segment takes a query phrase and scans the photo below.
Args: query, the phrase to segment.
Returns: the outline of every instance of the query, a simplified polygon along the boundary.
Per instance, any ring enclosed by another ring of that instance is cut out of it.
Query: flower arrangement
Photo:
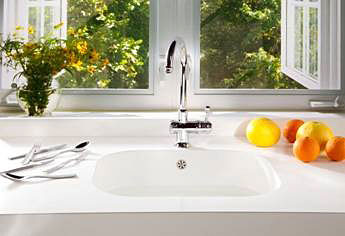
[[[57,91],[51,87],[54,79],[60,72],[65,71],[72,73],[76,71],[86,71],[92,74],[105,68],[109,64],[109,60],[102,58],[94,46],[87,39],[83,31],[75,32],[70,32],[68,39],[62,39],[48,35],[34,40],[35,29],[31,26],[27,29],[30,40],[24,38],[19,36],[24,28],[17,25],[16,32],[0,43],[0,51],[3,55],[2,64],[19,72],[12,78],[15,80],[24,77],[26,82],[18,88],[17,97],[25,104],[25,108],[29,116],[42,116],[49,103],[49,96]],[[63,23],[54,26],[54,30],[59,30],[63,25]]]

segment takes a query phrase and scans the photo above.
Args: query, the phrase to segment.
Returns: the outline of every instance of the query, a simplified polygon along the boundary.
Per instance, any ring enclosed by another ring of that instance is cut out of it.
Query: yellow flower
[[[77,33],[80,37],[81,36],[85,35],[88,30],[89,29],[85,26],[86,27],[80,28],[78,29]]]
[[[109,59],[105,58],[107,59],[104,59],[103,64],[104,67],[108,65],[109,63],[110,65],[110,63]]]
[[[35,33],[35,30],[33,26],[29,26],[28,29],[28,33],[31,35]]]
[[[64,22],[62,22],[54,26],[55,31],[56,30],[61,28],[64,24]]]
[[[78,51],[82,54],[86,54],[87,53],[88,45],[86,41],[82,41],[77,43],[77,47]]]
[[[69,36],[70,34],[72,37],[75,33],[75,30],[71,27],[69,27],[67,32]]]
[[[21,26],[16,26],[16,29],[17,31],[22,30],[25,28]]]
[[[95,72],[96,72],[96,70],[95,66],[89,66],[91,65],[87,66],[87,71],[92,74]]]
[[[75,56],[73,52],[72,52],[67,49],[68,50],[64,53],[66,53],[66,57],[70,63],[72,63],[76,60],[74,60]]]
[[[81,71],[83,69],[82,64],[83,66],[83,62],[79,60],[77,62],[73,62],[72,64],[72,68],[73,66],[77,71]]]
[[[97,53],[97,52],[94,48],[90,56],[90,58],[91,62],[96,62],[99,58],[99,53]]]

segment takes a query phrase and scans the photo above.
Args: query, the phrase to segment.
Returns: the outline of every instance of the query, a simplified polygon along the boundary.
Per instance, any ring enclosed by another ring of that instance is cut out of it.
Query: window
[[[28,34],[26,30],[24,36],[30,40],[47,35],[56,34],[53,36],[69,37],[81,31],[86,33],[88,38],[93,45],[97,45],[98,52],[103,58],[107,58],[111,62],[104,72],[90,74],[86,72],[78,72],[72,76],[68,73],[65,73],[58,78],[60,87],[70,89],[96,89],[149,89],[149,27],[150,7],[149,0],[125,1],[101,0],[20,0],[9,2],[9,6],[19,9],[17,19],[14,19],[15,25],[23,26],[25,29],[32,28],[35,34]],[[64,26],[57,35],[54,26],[62,22]]]
[[[208,104],[216,109],[309,109],[310,101],[315,100],[333,101],[344,93],[345,89],[342,61],[343,56],[341,42],[344,24],[341,24],[345,7],[340,0],[271,0],[267,1],[227,0],[133,0],[116,1],[112,0],[1,0],[4,11],[2,29],[4,33],[9,33],[19,24],[26,26],[33,26],[38,29],[35,36],[49,34],[54,24],[62,21],[66,23],[60,33],[61,37],[68,37],[69,33],[80,30],[86,30],[103,55],[110,59],[112,66],[106,71],[92,75],[81,72],[73,76],[64,73],[59,79],[61,86],[65,88],[60,108],[65,109],[108,109],[129,110],[176,109],[178,99],[179,71],[169,77],[163,73],[165,54],[170,42],[177,36],[185,39],[190,57],[191,71],[188,87],[188,108],[199,109]],[[11,74],[2,68],[1,88],[7,88],[10,83]]]

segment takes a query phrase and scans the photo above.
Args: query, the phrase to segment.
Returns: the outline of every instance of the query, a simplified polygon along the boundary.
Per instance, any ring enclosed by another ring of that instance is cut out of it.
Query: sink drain
[[[179,160],[179,162],[178,160],[176,164],[178,168],[182,170],[186,168],[187,166],[187,164],[185,160]]]

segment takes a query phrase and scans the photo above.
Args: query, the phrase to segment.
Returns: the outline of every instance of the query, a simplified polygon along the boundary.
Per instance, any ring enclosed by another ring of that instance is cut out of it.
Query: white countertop
[[[17,164],[8,160],[7,157],[24,152],[35,142],[40,142],[44,145],[50,145],[62,143],[72,144],[84,140],[90,140],[92,144],[89,149],[90,154],[86,160],[75,167],[64,170],[59,173],[77,173],[80,178],[65,180],[47,181],[26,184],[10,182],[6,179],[0,178],[0,214],[37,214],[60,213],[100,213],[123,212],[306,212],[345,213],[345,162],[341,163],[328,162],[324,157],[311,164],[304,164],[293,158],[291,144],[287,144],[283,139],[275,147],[266,149],[258,148],[248,144],[243,137],[243,127],[250,118],[260,116],[267,116],[276,120],[281,126],[288,118],[301,118],[307,120],[320,120],[328,123],[334,130],[336,134],[345,136],[345,122],[344,114],[298,113],[215,113],[212,119],[215,126],[214,134],[207,136],[193,136],[190,141],[196,146],[213,149],[226,149],[250,152],[254,155],[261,155],[271,163],[283,183],[279,189],[268,194],[254,197],[130,197],[118,196],[100,191],[93,185],[92,179],[96,161],[104,155],[120,151],[140,149],[170,149],[175,139],[167,134],[169,120],[177,114],[171,113],[124,113],[101,116],[93,115],[89,117],[65,117],[37,119],[33,119],[6,117],[0,119],[0,170],[11,167]],[[65,135],[61,135],[62,128]],[[143,119],[146,123],[142,125]]]

